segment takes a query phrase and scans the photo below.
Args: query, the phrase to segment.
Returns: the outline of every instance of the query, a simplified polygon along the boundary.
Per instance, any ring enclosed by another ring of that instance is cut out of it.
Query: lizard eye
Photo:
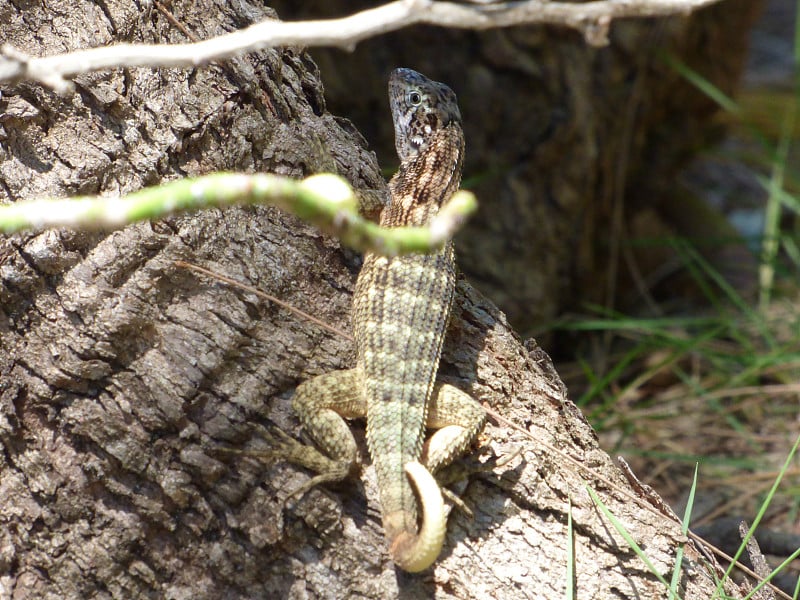
[[[418,106],[421,102],[422,98],[420,93],[416,91],[413,91],[409,93],[408,98],[409,102],[414,106]]]

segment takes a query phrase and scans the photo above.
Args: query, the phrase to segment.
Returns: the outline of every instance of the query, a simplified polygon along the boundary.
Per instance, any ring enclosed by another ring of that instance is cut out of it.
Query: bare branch
[[[589,44],[600,46],[608,43],[607,32],[613,19],[628,17],[648,17],[684,15],[720,0],[600,0],[584,3],[550,2],[539,0],[529,0],[491,4],[465,4],[428,0],[397,0],[387,4],[342,18],[296,22],[263,21],[245,29],[195,43],[168,45],[140,45],[122,44],[38,58],[29,56],[17,49],[5,44],[0,51],[0,81],[34,80],[62,92],[71,90],[71,85],[66,79],[82,73],[120,67],[191,67],[263,48],[292,45],[313,46],[333,46],[351,49],[362,40],[415,24],[425,24],[464,29],[483,29],[534,24],[560,25],[581,31]]]

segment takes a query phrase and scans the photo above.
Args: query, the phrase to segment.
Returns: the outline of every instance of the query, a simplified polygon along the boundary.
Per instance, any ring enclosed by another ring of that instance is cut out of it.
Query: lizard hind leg
[[[426,441],[420,461],[427,466],[431,473],[435,473],[463,454],[480,433],[486,420],[486,414],[482,407],[468,394],[449,384],[437,383],[434,389],[426,423],[427,427],[438,430]]]
[[[357,418],[365,416],[365,403],[360,393],[359,376],[357,369],[348,369],[324,374],[306,381],[297,387],[292,403],[293,410],[309,435],[322,452],[318,452],[313,448],[304,446],[307,460],[298,460],[299,456],[287,457],[290,461],[316,471],[320,474],[309,482],[309,487],[324,482],[340,481],[351,475],[357,467],[358,450],[355,440],[344,418]]]

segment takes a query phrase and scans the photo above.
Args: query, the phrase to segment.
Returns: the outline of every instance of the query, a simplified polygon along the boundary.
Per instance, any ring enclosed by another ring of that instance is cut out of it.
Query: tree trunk
[[[206,212],[136,225],[108,234],[53,231],[0,238],[0,598],[341,598],[346,597],[537,598],[564,597],[568,561],[575,560],[577,598],[664,597],[664,589],[590,500],[584,484],[592,485],[668,580],[682,536],[679,525],[667,516],[645,510],[595,475],[640,497],[598,444],[593,432],[569,399],[546,354],[532,340],[523,345],[491,302],[461,281],[441,374],[531,433],[534,439],[501,425],[488,426],[485,442],[500,456],[523,450],[510,464],[458,487],[475,518],[453,511],[442,556],[428,575],[410,576],[396,571],[385,551],[374,482],[369,467],[357,486],[315,490],[285,505],[286,497],[310,475],[294,467],[220,449],[264,450],[258,431],[274,422],[294,436],[299,432],[288,406],[295,386],[310,376],[353,365],[352,344],[257,298],[176,267],[175,260],[187,260],[250,283],[347,331],[358,258],[313,228],[272,208]],[[302,49],[270,50],[192,70],[125,69],[77,77],[77,92],[66,99],[25,82],[2,90],[0,181],[4,202],[49,195],[123,193],[171,179],[222,169],[274,172],[294,176],[336,171],[365,193],[385,200],[387,191],[376,160],[354,127],[328,113],[316,66]],[[3,41],[37,54],[118,41],[187,41],[159,11],[131,9],[131,4],[52,1],[29,8],[4,7]],[[171,10],[194,35],[204,39],[271,15],[258,3],[173,2]],[[688,544],[681,584],[683,598],[708,598],[714,585],[705,560]],[[580,469],[538,441],[558,447],[590,471]],[[571,510],[573,557],[567,555]]]

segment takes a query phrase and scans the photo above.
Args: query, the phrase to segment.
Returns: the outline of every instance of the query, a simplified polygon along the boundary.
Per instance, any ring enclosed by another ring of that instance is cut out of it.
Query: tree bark
[[[309,226],[272,208],[213,210],[132,226],[109,234],[53,231],[4,237],[0,245],[0,598],[340,598],[344,597],[537,598],[564,597],[568,561],[575,560],[577,598],[664,597],[663,588],[591,502],[584,485],[592,485],[668,580],[682,536],[677,522],[645,510],[590,475],[590,471],[637,496],[572,403],[545,353],[532,340],[523,345],[494,305],[461,280],[441,375],[591,470],[583,471],[516,430],[489,425],[483,442],[501,457],[521,448],[521,456],[494,473],[477,476],[458,487],[475,518],[453,512],[442,557],[428,575],[410,576],[396,571],[385,551],[374,480],[368,466],[357,486],[315,490],[287,504],[286,499],[309,475],[300,469],[221,449],[264,450],[259,431],[274,423],[296,436],[299,429],[288,407],[295,385],[311,376],[352,365],[352,344],[243,292],[224,287],[174,265],[184,259],[250,283],[347,331],[358,258]],[[129,69],[78,77],[76,94],[66,98],[24,83],[2,90],[0,181],[4,202],[47,195],[129,192],[165,180],[223,169],[276,172],[296,177],[322,171],[339,172],[365,194],[385,200],[387,190],[376,160],[353,125],[328,113],[316,66],[300,48],[267,51],[189,71]],[[99,5],[55,0],[34,8],[5,6],[3,40],[35,54],[119,41],[186,41],[161,13],[113,1]],[[171,11],[198,37],[205,38],[271,15],[258,3],[173,2]],[[681,584],[684,598],[710,598],[713,583],[706,560],[688,544]],[[572,511],[574,557],[568,557],[568,512]]]

